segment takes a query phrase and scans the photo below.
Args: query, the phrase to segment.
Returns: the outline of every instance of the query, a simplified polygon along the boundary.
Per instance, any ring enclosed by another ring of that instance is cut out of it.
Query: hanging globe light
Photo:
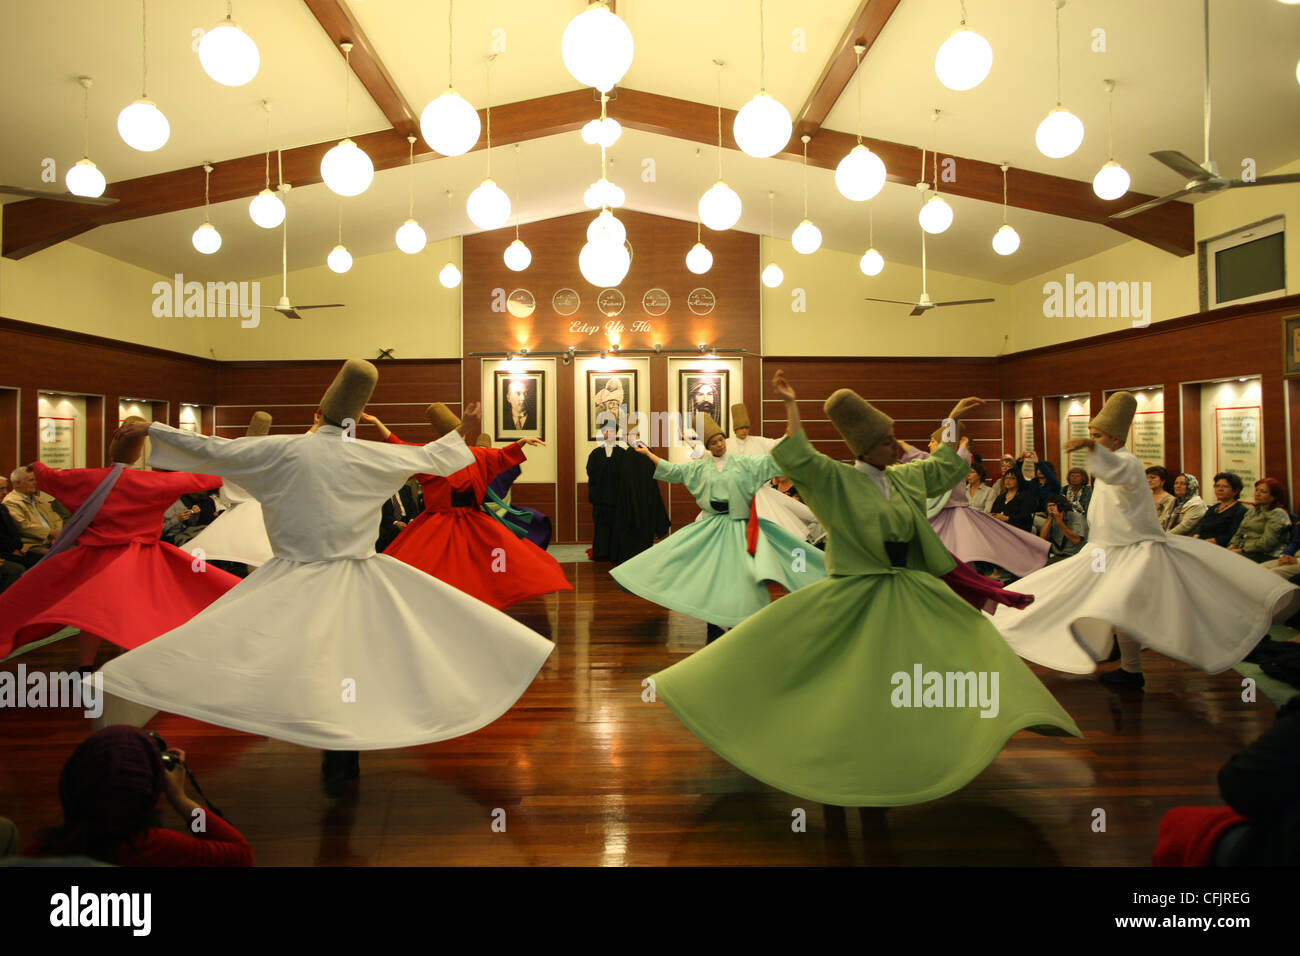
[[[465,154],[475,146],[481,133],[481,122],[477,112],[467,100],[451,88],[428,103],[421,112],[420,125],[422,137],[433,150],[444,156],[457,156]]]
[[[70,193],[77,196],[96,198],[102,195],[106,188],[106,179],[93,162],[87,158],[83,158],[69,168],[65,176],[65,183]]]
[[[531,264],[532,258],[531,252],[523,242],[516,238],[506,249],[503,256],[506,266],[516,272],[524,271]]]
[[[702,242],[696,242],[688,252],[685,259],[686,265],[689,271],[695,274],[705,274],[711,269],[714,259],[713,255]]]
[[[141,97],[126,107],[119,114],[117,124],[119,135],[128,146],[139,151],[150,152],[160,148],[169,140],[170,128],[168,121],[153,101],[145,97]]]
[[[761,280],[766,287],[771,288],[775,288],[780,286],[784,280],[784,274],[782,269],[774,262],[767,265],[761,274]]]
[[[1117,162],[1111,160],[1104,164],[1094,178],[1092,183],[1095,194],[1103,200],[1112,200],[1120,198],[1128,191],[1131,181],[1129,173]]]
[[[604,240],[586,243],[580,253],[579,260],[579,267],[584,279],[595,286],[605,288],[615,287],[623,281],[630,267],[631,259],[625,244],[619,244]]]
[[[439,282],[446,288],[450,289],[455,288],[461,284],[462,274],[455,264],[448,262],[439,273]]]
[[[495,229],[505,225],[510,216],[511,203],[508,195],[492,179],[485,179],[468,197],[466,207],[468,216],[475,225],[482,229]]]
[[[626,202],[626,195],[624,190],[603,176],[584,192],[584,203],[591,209],[598,209],[603,207],[618,208]]]
[[[755,158],[765,158],[773,156],[788,144],[793,128],[792,119],[787,109],[777,100],[764,92],[759,92],[737,114],[733,123],[733,134],[738,147],[748,155]]]
[[[341,274],[348,272],[352,266],[353,262],[353,258],[344,245],[340,244],[335,246],[327,256],[327,265],[334,273]]]
[[[255,42],[229,17],[212,29],[203,34],[199,42],[198,53],[201,66],[210,77],[219,83],[232,87],[244,86],[255,77],[260,65],[260,55]]]
[[[808,219],[803,219],[792,233],[791,242],[796,252],[806,255],[814,253],[820,247],[822,240],[822,234],[819,228]]]
[[[206,221],[192,234],[192,243],[195,249],[202,254],[209,255],[215,253],[220,249],[222,242],[220,234],[210,222]]]
[[[864,145],[859,143],[838,163],[835,174],[835,182],[838,190],[845,198],[855,201],[863,201],[871,199],[882,190],[887,178],[886,168],[882,160],[873,152]]]
[[[583,126],[581,133],[583,141],[590,145],[598,145],[608,148],[612,147],[621,136],[622,127],[617,121],[608,117],[592,120]]]
[[[285,205],[280,198],[268,188],[264,188],[261,192],[250,201],[249,210],[250,217],[257,226],[264,228],[273,228],[279,226],[284,220],[286,213]]]
[[[866,276],[876,276],[883,270],[884,264],[883,256],[873,247],[869,249],[861,258],[859,264],[860,269]]]
[[[626,230],[624,224],[608,210],[604,209],[600,215],[589,224],[586,235],[588,242],[607,241],[620,245],[626,241]]]
[[[603,93],[609,92],[626,74],[632,63],[634,52],[634,41],[628,26],[602,2],[592,4],[572,19],[566,27],[562,36],[561,53],[566,69],[581,85],[594,87]]]
[[[993,50],[988,41],[981,35],[963,27],[953,31],[937,51],[934,63],[936,73],[941,83],[950,90],[965,91],[975,88],[989,75],[993,61]]]
[[[395,235],[396,244],[401,251],[408,254],[416,254],[423,250],[427,242],[427,236],[425,232],[414,219],[408,219],[400,226]]]
[[[373,164],[368,155],[350,139],[344,139],[326,153],[322,159],[320,168],[322,179],[330,190],[341,196],[349,197],[358,195],[366,190],[373,180],[374,174]]]
[[[1084,126],[1081,120],[1068,110],[1058,106],[1051,111],[1038,126],[1035,135],[1035,143],[1040,152],[1050,158],[1064,158],[1075,152],[1082,143],[1084,136]]]
[[[698,213],[702,223],[714,231],[722,231],[732,228],[738,222],[742,212],[742,204],[739,195],[723,182],[719,180],[703,194],[698,204]]]
[[[1016,230],[1008,224],[1003,224],[994,235],[992,242],[992,246],[995,252],[1003,256],[1011,255],[1019,248],[1021,240]]]
[[[941,234],[949,228],[953,220],[953,211],[950,205],[938,195],[933,195],[923,206],[918,216],[918,220],[922,228],[930,234]]]

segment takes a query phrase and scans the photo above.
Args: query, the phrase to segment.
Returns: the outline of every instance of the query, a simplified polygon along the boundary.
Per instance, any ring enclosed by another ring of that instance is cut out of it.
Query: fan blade
[[[1245,181],[1238,179],[1230,180],[1228,184],[1230,188],[1295,183],[1300,182],[1300,174],[1285,174],[1259,177],[1253,181]]]
[[[99,206],[108,206],[118,202],[117,198],[98,197],[100,198],[78,196],[67,193],[58,193],[4,185],[0,185],[0,193],[3,193],[34,198]]]
[[[864,301],[873,301],[894,304],[900,304],[912,306],[916,306],[918,303],[914,301],[895,300],[882,298],[866,297]]]
[[[916,302],[913,309],[909,314],[909,316],[914,316],[922,314],[930,308],[934,308],[933,304],[925,305]]]
[[[324,304],[300,305],[293,307],[298,310],[325,308],[344,307],[344,304],[340,303],[336,303],[334,304]]]
[[[991,303],[997,301],[992,298],[982,298],[980,299],[943,301],[934,303],[935,306],[947,306],[973,304],[986,303]]]
[[[1182,189],[1178,191],[1111,215],[1107,218],[1124,219],[1156,207],[1172,200],[1180,198],[1190,192],[1203,190],[1197,189],[1191,190]]]
[[[1203,180],[1211,178],[1211,174],[1180,151],[1167,150],[1150,153],[1150,156],[1190,180]]]
[[[297,312],[296,308],[284,309],[275,309],[283,315],[292,319],[301,319],[301,315]]]

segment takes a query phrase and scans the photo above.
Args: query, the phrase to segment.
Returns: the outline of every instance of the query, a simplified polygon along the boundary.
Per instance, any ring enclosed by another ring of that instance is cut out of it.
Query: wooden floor
[[[163,714],[150,725],[186,752],[204,790],[253,843],[258,865],[825,865],[1148,865],[1159,820],[1170,806],[1220,803],[1214,778],[1219,766],[1270,726],[1275,708],[1266,700],[1242,704],[1239,674],[1211,676],[1148,653],[1146,693],[1113,694],[1095,681],[1034,668],[1085,733],[1084,740],[1017,734],[990,767],[962,791],[931,803],[868,813],[835,811],[775,790],[736,770],[695,739],[663,704],[642,703],[640,681],[704,644],[704,624],[619,591],[602,565],[571,563],[564,567],[576,590],[517,605],[511,614],[558,644],[536,681],[513,709],[486,729],[466,737],[413,749],[363,753],[361,780],[336,801],[321,794],[318,752]],[[63,761],[88,729],[78,710],[0,710],[0,814],[15,820],[25,841],[60,819],[56,782]],[[30,669],[65,670],[75,666],[75,641],[61,641],[18,658]],[[807,832],[792,832],[792,811],[807,810]],[[1105,812],[1105,832],[1093,830],[1098,809]]]

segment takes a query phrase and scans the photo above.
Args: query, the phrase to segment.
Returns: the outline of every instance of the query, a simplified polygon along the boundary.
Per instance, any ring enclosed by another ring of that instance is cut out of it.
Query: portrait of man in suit
[[[523,437],[543,437],[542,390],[543,372],[525,372],[519,373],[497,371],[497,441],[510,441]]]

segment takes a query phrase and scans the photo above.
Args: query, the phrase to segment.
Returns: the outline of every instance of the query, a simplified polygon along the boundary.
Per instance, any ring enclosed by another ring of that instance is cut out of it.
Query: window
[[[1206,309],[1275,298],[1286,295],[1285,248],[1285,222],[1282,216],[1261,223],[1248,226],[1202,244],[1203,300]]]

